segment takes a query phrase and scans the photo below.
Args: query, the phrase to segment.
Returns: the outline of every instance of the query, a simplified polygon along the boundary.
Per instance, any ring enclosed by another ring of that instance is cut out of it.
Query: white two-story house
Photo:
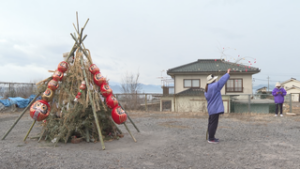
[[[179,66],[167,70],[167,74],[173,78],[174,82],[174,95],[165,94],[161,99],[161,110],[163,110],[163,106],[162,103],[167,100],[171,102],[171,111],[186,112],[193,112],[206,111],[206,100],[204,96],[204,89],[206,85],[206,79],[208,75],[212,74],[219,78],[226,73],[229,68],[231,69],[230,78],[222,89],[221,92],[225,109],[225,113],[230,111],[230,97],[234,95],[248,94],[252,94],[252,75],[260,72],[260,69],[243,65],[236,63],[228,62],[224,60],[218,59],[198,59],[197,61]]]

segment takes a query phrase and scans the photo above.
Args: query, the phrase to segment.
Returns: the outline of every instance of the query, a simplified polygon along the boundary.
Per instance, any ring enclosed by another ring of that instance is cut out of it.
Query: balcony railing
[[[172,86],[167,86],[169,87],[164,86],[163,89],[163,95],[175,94],[174,93],[174,87]]]

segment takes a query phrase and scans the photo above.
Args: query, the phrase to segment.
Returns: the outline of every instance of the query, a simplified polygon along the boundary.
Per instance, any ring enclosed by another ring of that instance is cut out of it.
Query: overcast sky
[[[226,49],[225,53],[234,59],[239,56],[256,59],[256,63],[252,65],[261,69],[260,73],[254,76],[255,80],[254,85],[265,83],[269,75],[272,83],[287,80],[292,77],[300,79],[300,54],[299,50],[300,38],[300,1],[282,0],[145,0],[69,1],[31,1],[27,0],[19,1],[7,1],[1,1],[0,12],[0,81],[13,82],[24,82],[37,81],[47,78],[52,74],[47,71],[56,69],[58,63],[63,60],[62,53],[70,51],[74,43],[70,35],[74,30],[72,23],[76,23],[76,11],[79,11],[79,22],[82,27],[88,17],[90,20],[84,32],[88,35],[84,43],[91,52],[94,63],[98,65],[103,75],[108,77],[113,82],[120,82],[126,72],[140,72],[140,83],[160,85],[160,76],[167,76],[165,70],[202,59],[219,59],[223,48]]]

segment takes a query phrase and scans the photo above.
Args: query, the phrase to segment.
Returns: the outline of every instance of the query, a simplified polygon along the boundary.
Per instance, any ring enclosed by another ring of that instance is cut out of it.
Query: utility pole
[[[268,79],[268,93],[269,91],[269,78],[270,80],[269,75],[267,79]]]

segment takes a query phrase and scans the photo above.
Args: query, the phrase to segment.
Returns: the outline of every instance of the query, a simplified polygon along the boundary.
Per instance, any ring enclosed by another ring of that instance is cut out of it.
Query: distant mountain
[[[162,93],[162,89],[160,85],[149,85],[141,84],[140,92],[143,93]],[[114,93],[122,93],[121,86],[120,84],[114,83],[112,84],[110,84],[110,86],[112,89]]]
[[[255,93],[257,89],[264,87],[267,87],[268,89],[268,84],[260,84],[258,85],[252,87],[254,88],[252,88],[254,93]],[[274,83],[270,83],[269,86],[269,91],[272,91],[275,87],[275,83],[273,84]]]

